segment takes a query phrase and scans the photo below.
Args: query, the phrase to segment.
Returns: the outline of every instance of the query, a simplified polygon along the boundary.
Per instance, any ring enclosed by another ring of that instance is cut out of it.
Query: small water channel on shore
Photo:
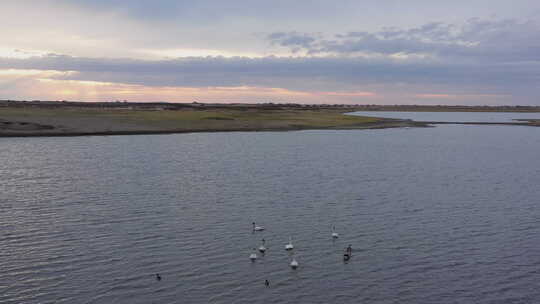
[[[518,122],[518,119],[540,119],[540,113],[499,112],[414,112],[380,111],[364,111],[349,113],[351,115],[391,118],[402,119],[410,119],[416,121],[429,121],[452,122],[490,122],[494,123],[499,122]]]

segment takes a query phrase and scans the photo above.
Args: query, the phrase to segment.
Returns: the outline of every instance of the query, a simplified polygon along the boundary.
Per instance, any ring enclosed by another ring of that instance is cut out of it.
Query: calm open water
[[[540,303],[540,128],[516,126],[447,126],[432,128],[332,131],[206,133],[171,135],[48,138],[2,138],[0,144],[0,303],[499,303]],[[283,247],[291,235],[300,267],[296,272],[288,267],[290,259]],[[247,257],[263,236],[267,241],[267,254],[252,264]],[[342,250],[350,243],[355,251],[351,262],[342,262]],[[252,220],[267,228],[266,232],[251,233]],[[340,238],[332,242],[331,225],[335,225]],[[153,274],[160,273],[163,279],[157,282]],[[270,280],[270,287],[265,287],[264,279]]]

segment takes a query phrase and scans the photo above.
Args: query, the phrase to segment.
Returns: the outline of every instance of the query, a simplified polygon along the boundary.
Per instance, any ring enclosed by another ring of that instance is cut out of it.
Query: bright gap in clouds
[[[0,84],[2,80],[7,81],[7,80],[12,81],[23,78],[37,80],[41,81],[42,80],[47,81],[52,79],[50,78],[61,77],[68,77],[77,73],[73,71],[65,71],[47,70],[25,69],[0,69]]]
[[[4,48],[0,47],[0,58],[8,58],[25,59],[33,57],[45,56],[46,55],[51,52],[34,50],[30,50],[11,48]]]
[[[170,58],[195,57],[224,57],[228,58],[233,57],[240,57],[261,58],[265,55],[255,53],[243,52],[236,52],[219,50],[209,49],[190,49],[186,48],[184,49],[140,49],[135,51],[135,53],[140,53],[142,58],[153,58],[157,59]]]
[[[106,101],[125,100],[136,102],[168,101],[173,102],[191,102],[226,103],[235,102],[258,103],[268,102],[289,103],[328,103],[339,101],[350,104],[351,99],[377,99],[377,94],[373,92],[342,92],[320,91],[316,92],[292,90],[280,88],[244,86],[228,87],[183,87],[151,86],[106,82],[73,80],[53,79],[66,73],[57,71],[21,70],[0,70],[0,93],[2,93],[2,83],[7,81],[11,88],[4,88],[4,93],[12,93],[16,96],[16,92],[22,90],[26,91],[24,99]],[[17,80],[13,81],[13,75],[17,75]]]
[[[424,90],[420,87],[413,90],[399,92],[385,91],[384,86],[375,87],[371,90],[358,91],[350,90],[328,91],[319,91],[286,89],[277,87],[243,86],[233,86],[221,87],[217,86],[201,87],[155,86],[148,86],[140,84],[129,84],[113,82],[61,79],[65,77],[77,76],[79,72],[71,71],[8,69],[0,70],[0,99],[28,99],[51,100],[94,101],[105,101],[126,100],[134,102],[150,102],[154,101],[185,102],[229,103],[233,102],[256,103],[272,102],[277,103],[301,103],[324,104],[332,103],[347,104],[416,104],[438,104],[450,101],[459,103],[466,99],[469,104],[481,105],[488,104],[507,105],[512,96],[504,94],[464,93],[448,93],[444,92],[422,93],[414,93],[415,90]]]

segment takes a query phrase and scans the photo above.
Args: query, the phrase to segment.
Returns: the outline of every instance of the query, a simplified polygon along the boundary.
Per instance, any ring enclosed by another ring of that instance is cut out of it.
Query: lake
[[[517,119],[540,119],[540,113],[517,113],[495,112],[404,112],[382,111],[364,111],[360,112],[350,113],[354,115],[379,117],[403,119],[411,119],[417,121],[429,121],[452,122],[516,122]]]
[[[0,138],[0,303],[533,303],[539,301],[540,257],[540,128],[520,126],[480,126],[446,125],[428,128],[370,130],[206,133],[165,135],[110,136],[50,138]],[[248,257],[259,244],[264,237],[268,251],[253,264]],[[291,255],[283,249],[290,236],[295,247],[294,255],[301,267],[290,270]],[[352,244],[354,257],[345,264],[342,257],[345,246]],[[263,232],[252,233],[252,221],[266,228]],[[333,225],[341,236],[333,241],[331,235]],[[156,272],[162,276],[161,282],[155,279]]]

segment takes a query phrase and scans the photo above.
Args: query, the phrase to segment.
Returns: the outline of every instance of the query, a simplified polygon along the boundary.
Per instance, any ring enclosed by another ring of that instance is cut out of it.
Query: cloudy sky
[[[540,105],[540,0],[459,0],[447,1],[425,0],[335,0],[227,0],[189,0],[1,0],[0,8],[0,99],[29,99],[101,101],[114,100],[192,102],[271,102],[401,104]]]

